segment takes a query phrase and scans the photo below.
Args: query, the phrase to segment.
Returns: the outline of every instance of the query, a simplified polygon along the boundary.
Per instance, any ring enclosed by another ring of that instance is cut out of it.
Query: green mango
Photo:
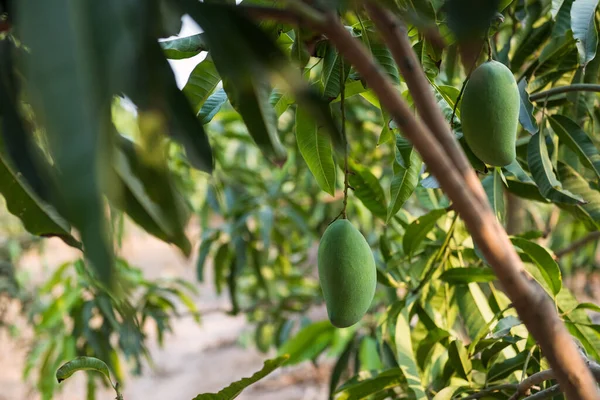
[[[520,105],[520,97],[518,87],[512,72],[502,63],[495,61],[488,61],[476,68],[472,73],[465,87],[461,107],[461,121],[463,134],[469,147],[479,159],[492,166],[504,166],[509,164],[516,158],[516,151],[515,147]]]
[[[368,310],[372,302],[375,292],[377,280],[375,261],[370,246],[360,232],[347,219],[341,219],[332,223],[325,231],[320,242],[318,252],[318,267],[320,284],[323,292],[330,321],[336,327],[348,327],[358,322]]]

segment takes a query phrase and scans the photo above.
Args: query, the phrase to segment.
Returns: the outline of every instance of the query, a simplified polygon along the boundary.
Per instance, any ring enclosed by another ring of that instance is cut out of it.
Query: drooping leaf
[[[348,342],[344,350],[337,360],[333,368],[330,380],[329,392],[329,396],[332,397],[336,390],[339,382],[342,376],[343,372],[347,369],[350,358],[356,346],[356,341],[352,337]]]
[[[519,237],[511,237],[511,242],[525,252],[529,257],[536,264],[546,283],[551,288],[553,296],[555,296],[560,292],[562,285],[562,277],[559,266],[546,249],[536,243],[530,241]]]
[[[365,35],[369,37],[370,48],[374,58],[383,68],[387,74],[391,79],[393,84],[398,85],[400,84],[400,80],[397,66],[390,52],[389,48],[385,45],[379,40],[377,40],[369,34]]]
[[[523,365],[527,358],[528,351],[520,353],[516,356],[507,360],[493,364],[488,371],[487,378],[489,382],[496,382],[501,380],[507,377],[515,371],[523,369]]]
[[[592,187],[588,181],[580,175],[571,167],[564,163],[559,161],[558,166],[558,172],[565,188],[585,199],[586,203],[582,205],[573,205],[559,204],[559,206],[572,214],[578,219],[584,223],[588,230],[592,231],[600,229],[600,192]]]
[[[193,35],[169,40],[164,40],[159,42],[164,53],[167,58],[176,60],[190,58],[199,54],[203,51],[207,51],[208,49],[203,33]]]
[[[498,220],[503,223],[505,215],[504,192],[504,187],[502,179],[497,169],[494,169],[494,172],[490,175],[483,179],[482,184],[484,189],[486,193],[491,207]]]
[[[404,235],[402,244],[405,254],[412,254],[418,247],[425,238],[428,233],[433,229],[440,218],[448,212],[444,209],[435,209],[413,221],[408,227]]]
[[[457,301],[459,312],[463,319],[468,336],[473,340],[486,333],[488,326],[488,321],[493,321],[494,315],[484,294],[477,283],[470,283],[467,285],[459,285],[455,286],[455,296]]]
[[[289,354],[289,359],[286,364],[291,365],[307,360],[313,359],[316,355],[320,354],[331,341],[336,328],[327,320],[311,323],[303,328],[292,338],[285,343],[279,350],[279,355]]]
[[[598,0],[578,0],[573,2],[571,9],[571,26],[574,38],[577,40],[577,47],[579,55],[579,60],[582,65],[587,65],[596,55],[596,50],[598,43],[598,34],[595,22],[595,14],[598,4]]]
[[[389,223],[391,220],[398,212],[413,193],[418,183],[422,164],[420,157],[416,150],[412,150],[410,154],[410,163],[406,168],[400,167],[398,172],[393,175],[390,190],[390,202],[387,213],[386,223]]]
[[[265,361],[262,369],[254,374],[250,377],[242,379],[232,383],[227,387],[216,393],[210,393],[200,394],[192,400],[231,400],[237,398],[241,393],[245,389],[251,385],[259,381],[284,364],[288,360],[288,356],[284,355],[277,358]]]
[[[544,136],[541,132],[537,132],[529,141],[527,158],[529,167],[535,182],[538,186],[540,193],[546,198],[555,202],[569,204],[584,204],[584,200],[579,196],[568,191],[562,188],[562,185],[555,176],[544,138]]]
[[[515,316],[510,315],[501,319],[500,319],[496,325],[493,330],[492,337],[495,339],[500,338],[509,334],[511,329],[516,326],[517,326],[523,323]]]
[[[518,85],[520,96],[521,104],[520,102],[519,121],[523,128],[532,134],[536,133],[539,129],[536,121],[533,115],[533,105],[529,99],[529,95],[526,89],[527,87],[527,83],[526,79],[522,79]]]
[[[321,76],[321,82],[323,86],[323,96],[327,99],[333,99],[337,98],[341,91],[342,85],[345,85],[345,80],[347,79],[350,68],[350,63],[346,62],[334,46],[328,46],[325,54],[323,58],[323,64]],[[342,82],[342,77],[344,78],[344,82]]]
[[[183,89],[183,93],[185,94],[192,105],[196,114],[199,113],[209,96],[215,89],[217,85],[221,80],[214,63],[211,58],[208,56],[196,66],[191,73],[186,84]]]
[[[451,342],[448,348],[449,359],[456,372],[458,376],[464,379],[468,380],[470,373],[472,369],[472,364],[467,351],[463,343],[458,340],[453,340],[455,341]]]
[[[593,142],[585,132],[573,121],[569,118],[563,115],[553,115],[549,117],[549,121],[554,131],[565,145],[575,152],[582,164],[589,168],[600,178],[600,154]]]
[[[198,258],[196,264],[196,278],[199,282],[203,282],[204,278],[204,267],[212,246],[213,244],[220,236],[219,231],[214,232],[210,231],[207,231],[202,233],[201,242],[198,251]]]
[[[370,374],[368,378],[357,382],[348,382],[340,387],[335,398],[337,400],[358,400],[368,398],[372,395],[384,392],[388,389],[401,386],[402,387],[406,387],[406,381],[400,368],[391,368],[378,373]]]
[[[396,356],[399,366],[403,373],[408,385],[408,389],[412,396],[417,399],[426,398],[425,391],[421,381],[421,377],[416,362],[411,340],[410,320],[407,306],[402,310],[397,317],[395,333]]]
[[[319,128],[314,118],[299,105],[296,111],[296,138],[300,152],[321,189],[333,196],[335,192],[336,176],[336,166],[333,159],[332,145],[329,137],[322,132],[319,132]]]
[[[354,195],[376,216],[382,219],[385,219],[387,214],[387,206],[384,192],[378,179],[368,168],[357,164],[352,164],[351,167],[353,174],[349,176],[349,183],[354,189]]]
[[[102,128],[110,124],[108,112],[111,100],[99,85],[95,61],[99,56],[95,51],[95,46],[86,30],[87,6],[74,7],[66,0],[51,3],[19,2],[19,22],[21,38],[32,52],[24,61],[24,71],[30,90],[28,94],[40,123],[45,127],[50,149],[55,163],[62,175],[58,183],[60,201],[64,206],[65,217],[78,229],[89,260],[98,277],[106,283],[111,283],[114,265],[112,249],[107,236],[99,178],[99,159],[105,149],[100,140]]]

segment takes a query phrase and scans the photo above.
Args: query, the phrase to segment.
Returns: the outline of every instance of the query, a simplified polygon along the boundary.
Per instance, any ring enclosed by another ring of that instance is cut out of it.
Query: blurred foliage
[[[73,5],[65,0],[39,5],[30,0],[18,2],[18,20],[9,11],[0,20],[0,188],[8,211],[18,217],[28,232],[39,237],[56,236],[84,252],[82,259],[62,265],[31,299],[25,310],[35,331],[35,344],[28,357],[25,376],[37,371],[37,389],[48,399],[56,389],[55,373],[59,366],[78,355],[102,359],[118,381],[123,379],[122,359],[140,373],[142,360],[149,360],[144,327],[151,322],[161,342],[181,304],[196,316],[192,284],[181,281],[149,281],[118,255],[125,218],[189,256],[197,247],[197,280],[211,279],[218,293],[229,294],[232,314],[243,313],[254,326],[254,342],[261,351],[291,355],[287,364],[335,357],[329,393],[339,399],[416,397],[442,399],[465,395],[502,384],[513,383],[549,367],[438,184],[366,83],[325,38],[303,27],[249,19],[243,7],[274,6],[274,1],[245,0],[239,5],[187,0],[119,1]],[[410,40],[446,120],[453,118],[454,133],[480,176],[496,215],[507,228],[529,274],[553,299],[570,332],[590,359],[600,360],[600,327],[588,317],[598,306],[577,302],[563,280],[579,270],[597,271],[600,218],[599,154],[600,112],[597,93],[547,89],[599,83],[598,1],[505,0],[485,2],[461,0],[382,1],[406,22]],[[378,291],[369,313],[358,325],[342,330],[307,316],[323,303],[316,273],[316,243],[325,229],[342,209],[344,172],[343,147],[347,142],[351,188],[347,213],[372,246],[378,269]],[[491,55],[514,71],[522,97],[516,161],[507,167],[489,168],[475,157],[461,137],[459,91],[473,63],[485,60],[488,37]],[[409,105],[413,102],[390,53],[358,2],[314,2],[314,11],[337,8],[348,31],[368,49]],[[0,294],[20,298],[14,267],[18,257],[1,255]],[[204,53],[182,90],[178,89],[166,59],[185,59]],[[200,34],[157,41],[180,31],[182,14],[188,14],[205,30]],[[200,237],[188,238],[184,228],[197,218],[201,227]],[[437,28],[447,45],[442,49],[425,32]],[[513,393],[503,385],[488,396],[507,399]],[[96,378],[89,375],[89,396],[94,394]]]

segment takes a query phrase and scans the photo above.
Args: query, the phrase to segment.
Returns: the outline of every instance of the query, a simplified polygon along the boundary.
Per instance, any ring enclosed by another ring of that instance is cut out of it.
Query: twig
[[[506,390],[516,390],[518,385],[516,384],[502,384],[500,385],[494,386],[483,389],[480,391],[471,395],[461,398],[457,397],[456,399],[465,400],[473,400],[481,398],[486,396],[490,393]]]
[[[348,190],[349,185],[348,162],[348,144],[346,138],[346,133],[345,96],[345,80],[346,80],[344,68],[344,61],[345,60],[341,59],[340,66],[341,71],[340,82],[340,86],[341,94],[340,92],[341,121],[342,125],[341,130],[342,136],[344,139],[344,193],[342,215],[343,219],[347,219],[347,215],[346,208],[347,210]]]
[[[589,243],[599,238],[600,238],[600,231],[596,231],[590,233],[582,238],[572,243],[568,246],[562,249],[555,252],[555,259],[559,259],[564,256],[574,251],[575,251]]]
[[[540,400],[548,398],[553,397],[561,392],[560,385],[556,384],[557,385],[551,386],[551,387],[536,393],[533,395],[527,397],[523,400]]]
[[[541,371],[532,375],[525,379],[517,385],[516,392],[511,396],[509,400],[515,400],[519,399],[521,395],[527,394],[533,386],[539,386],[543,381],[554,379],[555,377],[554,370],[547,370]]]
[[[579,84],[571,84],[571,85],[555,87],[545,91],[543,91],[530,95],[530,101],[539,101],[556,94],[560,94],[569,92],[580,91],[596,92],[600,92],[600,84],[592,84],[583,83]]]

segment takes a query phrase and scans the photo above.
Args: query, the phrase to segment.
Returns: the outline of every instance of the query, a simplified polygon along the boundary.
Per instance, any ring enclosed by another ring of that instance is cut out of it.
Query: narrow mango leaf
[[[341,91],[342,84],[345,84],[345,80],[346,80],[350,71],[350,63],[344,61],[342,57],[334,46],[328,46],[323,59],[323,64],[321,76],[321,82],[323,86],[323,96],[327,99],[331,100],[337,98]],[[343,76],[344,82],[342,82],[342,66],[343,68]]]
[[[186,84],[183,89],[183,93],[185,94],[192,105],[195,113],[198,114],[209,97],[209,96],[215,89],[221,79],[218,73],[214,63],[211,58],[208,56],[197,65],[191,73]]]
[[[536,264],[546,283],[551,290],[552,294],[555,296],[559,293],[562,287],[562,277],[560,268],[550,253],[544,248],[538,244],[519,237],[511,237],[511,242],[518,247],[529,256],[530,259]]]
[[[428,233],[433,229],[440,218],[448,212],[444,209],[436,209],[420,217],[411,223],[406,230],[403,239],[403,249],[405,254],[412,254],[418,247],[425,238]]]
[[[519,121],[523,128],[532,134],[538,132],[539,128],[535,119],[533,115],[533,105],[529,99],[529,95],[527,91],[527,82],[525,78],[520,81],[518,85],[520,96],[520,102]]]
[[[565,318],[566,325],[571,334],[577,338],[583,345],[586,351],[592,358],[597,359],[600,357],[600,336],[591,326],[591,320],[585,310],[577,310],[575,309],[579,303],[577,300],[565,286],[555,299],[560,313],[566,313]]]
[[[387,46],[384,45],[380,40],[376,40],[367,33],[366,34],[369,38],[370,48],[372,53],[374,57],[377,61],[383,68],[387,74],[391,79],[393,84],[398,85],[400,84],[400,80],[397,66]]]
[[[577,41],[577,47],[579,55],[579,61],[584,67],[596,57],[596,50],[598,43],[598,34],[595,22],[595,12],[598,5],[598,0],[578,0],[573,2],[571,9],[571,27],[574,37]]]
[[[335,192],[336,176],[336,166],[333,159],[331,139],[322,132],[320,132],[316,122],[310,113],[307,112],[299,105],[296,110],[296,138],[300,152],[321,189],[333,196]]]
[[[265,157],[276,165],[283,165],[287,157],[286,151],[280,140],[277,125],[277,117],[274,110],[270,105],[269,100],[271,89],[267,83],[258,81],[254,78],[248,77],[237,80],[231,81],[227,78],[223,80],[223,86],[227,94],[231,104],[242,117],[248,129],[249,133]]]
[[[270,96],[269,100],[271,105],[275,110],[277,117],[280,117],[295,101],[286,93],[280,90],[281,89],[274,88]]]
[[[469,376],[472,369],[472,364],[467,351],[463,343],[458,340],[453,340],[455,341],[451,342],[448,348],[448,353],[450,362],[456,372],[458,376],[466,380],[469,380]]]
[[[490,268],[467,267],[465,268],[453,268],[443,272],[440,278],[442,281],[450,284],[465,284],[475,282],[491,282],[497,279],[494,273]]]
[[[507,377],[517,370],[522,370],[528,355],[528,351],[520,353],[516,356],[507,360],[493,364],[490,368],[487,374],[487,382],[494,382],[499,381]]]
[[[494,172],[490,175],[483,179],[482,184],[487,195],[489,203],[497,218],[502,224],[505,217],[504,188],[501,176],[497,169],[494,169]]]
[[[527,156],[529,168],[541,194],[546,198],[554,202],[569,204],[576,204],[580,205],[585,204],[584,200],[579,196],[563,189],[561,184],[556,177],[552,168],[552,164],[547,149],[543,133],[537,132],[530,140],[528,146],[528,154]]]
[[[78,357],[62,365],[56,372],[56,378],[59,384],[60,383],[65,380],[78,371],[90,370],[102,373],[107,380],[112,384],[108,367],[103,361],[93,357],[82,357]]]
[[[382,219],[385,219],[387,214],[387,209],[385,195],[378,179],[372,173],[369,169],[357,164],[351,165],[351,169],[354,174],[349,176],[349,184],[355,189],[354,192],[355,196],[376,216]]]
[[[299,363],[303,361],[310,360],[322,352],[331,342],[336,328],[328,320],[324,320],[310,324],[301,329],[295,336],[286,342],[279,349],[278,354],[283,355],[288,354],[289,358],[286,364],[291,365]]]
[[[337,388],[339,382],[345,370],[347,370],[350,358],[355,349],[356,345],[356,340],[352,337],[348,342],[342,353],[337,360],[334,366],[331,374],[329,390],[329,394],[330,398],[332,398]]]
[[[114,265],[113,252],[107,235],[103,201],[100,188],[98,167],[103,164],[99,161],[103,146],[99,146],[102,127],[110,123],[109,114],[102,112],[110,103],[110,99],[100,88],[94,61],[99,56],[95,52],[95,46],[86,30],[87,6],[75,7],[68,1],[62,0],[51,3],[38,3],[32,0],[19,2],[19,16],[20,38],[32,53],[25,61],[24,72],[30,88],[36,88],[28,93],[40,123],[44,125],[54,162],[62,174],[58,186],[61,201],[64,205],[65,216],[80,232],[86,255],[100,280],[107,284],[111,283]]]
[[[358,353],[358,358],[360,362],[360,370],[366,371],[379,370],[383,368],[383,364],[379,355],[377,342],[375,338],[368,336],[364,336],[360,342]]]
[[[208,124],[214,117],[221,108],[223,104],[227,102],[228,98],[226,93],[224,89],[221,87],[214,91],[206,100],[202,106],[198,114],[199,119],[203,125]]]
[[[254,374],[250,377],[242,379],[232,383],[227,387],[216,393],[212,393],[200,394],[192,400],[231,400],[237,398],[241,393],[245,389],[251,385],[259,381],[283,365],[288,360],[288,356],[285,355],[277,358],[265,361],[262,369]]]
[[[193,35],[169,40],[164,40],[159,42],[164,53],[167,58],[176,60],[190,58],[199,54],[203,51],[207,51],[208,47],[203,33]]]
[[[220,231],[209,231],[211,230],[203,232],[201,239],[201,242],[198,251],[198,258],[196,264],[196,277],[199,282],[203,282],[204,278],[204,269],[206,261],[211,249],[212,245],[220,236]]]
[[[412,347],[410,321],[408,308],[406,305],[398,315],[396,323],[395,334],[396,356],[399,366],[403,373],[408,385],[408,389],[416,399],[423,399],[427,398],[421,379],[415,358],[415,354]]]
[[[343,385],[338,389],[338,393],[335,397],[336,400],[359,400],[367,398],[372,395],[386,391],[387,389],[406,386],[406,381],[400,368],[392,368],[381,372],[373,374],[370,377],[358,382],[353,382]]]
[[[51,237],[55,236],[60,238],[72,247],[81,248],[81,244],[71,235],[71,228],[69,224],[52,206],[41,199],[38,196],[29,186],[21,174],[14,170],[3,151],[0,151],[0,193],[4,196],[8,211],[19,218],[28,232],[34,235],[46,237]],[[2,141],[0,136],[0,147],[2,147]]]
[[[516,326],[523,324],[517,317],[510,315],[506,317],[501,319],[500,319],[494,328],[491,337],[494,339],[498,339],[505,336],[509,334],[511,329]]]
[[[413,193],[419,181],[419,175],[421,170],[422,162],[420,157],[416,150],[412,150],[410,156],[410,163],[407,168],[400,167],[399,173],[395,173],[391,183],[390,192],[390,202],[387,213],[386,223],[389,223]]]
[[[473,340],[488,332],[488,321],[493,321],[494,314],[490,307],[486,297],[477,283],[470,283],[467,285],[459,285],[455,286],[455,294],[460,314],[462,317],[469,337]]]
[[[600,192],[592,187],[588,181],[580,175],[571,167],[564,163],[559,161],[558,166],[558,173],[566,189],[580,196],[586,200],[586,203],[582,205],[573,205],[559,204],[559,207],[574,215],[578,220],[582,221],[588,230],[592,231],[600,229]]]
[[[165,161],[150,163],[145,162],[151,155],[143,153],[148,150],[143,149],[124,137],[118,136],[118,148],[116,152],[113,166],[122,183],[122,196],[117,195],[109,196],[114,203],[125,212],[139,225],[149,233],[166,242],[172,243],[179,247],[185,255],[190,255],[191,245],[185,234],[185,228],[190,216],[189,208],[181,196],[176,190],[174,184],[171,180]]]
[[[600,178],[600,153],[590,138],[579,125],[567,117],[562,115],[554,115],[549,117],[549,121],[554,131],[565,145],[575,152],[582,164],[589,168]]]

